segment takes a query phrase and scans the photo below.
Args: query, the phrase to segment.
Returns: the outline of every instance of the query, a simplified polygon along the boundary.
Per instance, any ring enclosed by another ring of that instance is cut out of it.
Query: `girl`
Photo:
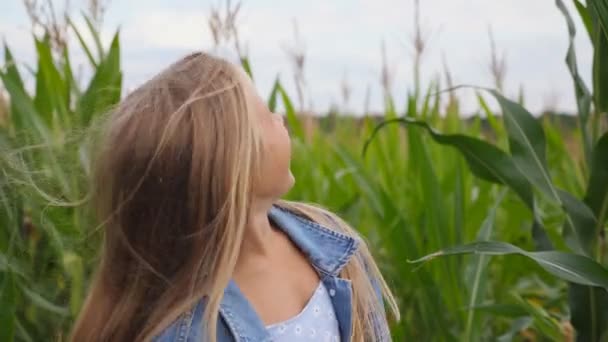
[[[365,244],[349,226],[335,215],[315,206],[278,200],[295,184],[290,168],[290,140],[281,116],[270,112],[256,92],[251,81],[242,70],[221,59],[202,53],[195,53],[180,60],[128,95],[111,114],[94,168],[93,195],[97,216],[103,220],[104,240],[101,259],[86,300],[73,330],[72,341],[218,341],[390,341],[384,310],[383,297],[398,320],[396,304]]]

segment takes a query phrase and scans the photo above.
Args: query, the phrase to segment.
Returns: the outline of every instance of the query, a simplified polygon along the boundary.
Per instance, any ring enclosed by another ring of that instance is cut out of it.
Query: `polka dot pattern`
[[[317,341],[340,342],[340,336],[338,324],[331,300],[332,294],[336,294],[334,289],[327,289],[321,282],[318,287],[302,311],[297,315],[285,321],[267,326],[267,330],[275,342],[291,341]]]

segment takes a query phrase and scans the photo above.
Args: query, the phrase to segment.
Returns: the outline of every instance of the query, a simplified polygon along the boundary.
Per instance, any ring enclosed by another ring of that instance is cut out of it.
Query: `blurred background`
[[[286,116],[293,140],[293,170],[297,181],[288,198],[317,203],[338,213],[363,234],[400,304],[402,321],[389,320],[394,341],[604,341],[608,335],[608,307],[605,233],[608,204],[608,0],[407,0],[211,1],[7,0],[0,2],[0,35],[4,41],[0,72],[0,341],[65,341],[82,303],[99,249],[100,231],[88,207],[87,178],[99,120],[121,98],[167,65],[194,50],[205,50],[229,59],[247,70],[270,108]]]

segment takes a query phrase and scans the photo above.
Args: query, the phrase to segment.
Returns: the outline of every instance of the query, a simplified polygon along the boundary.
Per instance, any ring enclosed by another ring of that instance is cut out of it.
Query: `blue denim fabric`
[[[269,212],[269,217],[279,228],[283,230],[308,258],[320,277],[330,294],[343,342],[349,342],[352,329],[351,314],[352,302],[352,288],[350,280],[342,279],[338,277],[340,271],[355,253],[359,243],[357,238],[345,235],[318,224],[277,206],[273,206]],[[263,342],[272,340],[263,323],[240,290],[235,282],[231,280],[226,288],[221,302],[217,330],[217,342]],[[205,303],[202,299],[193,310],[185,313],[153,340],[155,342],[199,342],[204,341],[204,334],[202,326],[202,320]],[[385,333],[385,340],[390,341],[384,313],[380,313],[374,320],[379,325],[376,329]],[[380,292],[376,282],[372,280],[379,296]]]

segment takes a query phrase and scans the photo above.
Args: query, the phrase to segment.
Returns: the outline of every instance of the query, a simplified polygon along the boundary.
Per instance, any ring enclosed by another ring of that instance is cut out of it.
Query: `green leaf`
[[[6,71],[5,72],[0,70],[0,76],[4,85],[4,87],[9,93],[11,97],[15,96],[14,93],[19,93],[19,97],[27,96],[22,78],[18,70],[17,65],[12,53],[6,43],[4,42],[5,67]],[[26,121],[25,113],[23,112],[24,108],[20,108],[21,103],[13,99],[10,105],[10,124],[18,131],[27,126]]]
[[[593,96],[596,112],[603,113],[608,113],[608,38],[602,34],[601,30],[597,30],[594,32],[593,43],[594,48],[593,67],[593,88],[594,93]]]
[[[63,263],[65,271],[70,277],[70,313],[74,316],[76,316],[81,307],[83,298],[83,291],[85,288],[85,284],[84,279],[85,273],[82,261],[82,258],[75,253],[70,251],[65,251],[63,257]]]
[[[514,163],[521,172],[532,184],[536,186],[546,195],[554,201],[560,204],[566,214],[565,233],[571,249],[585,255],[592,255],[592,247],[596,237],[591,230],[594,225],[595,219],[584,203],[576,198],[554,187],[551,179],[546,160],[546,144],[544,132],[540,123],[524,108],[518,104],[504,97],[496,91],[488,90],[495,96],[504,112],[504,119],[509,137],[509,144]]]
[[[252,72],[249,58],[245,57],[241,57],[240,59],[241,65],[252,81],[254,81],[253,74]]]
[[[31,290],[26,288],[22,288],[23,293],[29,300],[33,304],[40,308],[52,313],[57,314],[63,316],[67,316],[70,312],[65,308],[57,305],[51,302],[45,298],[41,295]]]
[[[503,126],[501,126],[496,118],[496,116],[490,108],[485,100],[481,94],[477,91],[476,95],[481,108],[485,114],[486,117],[489,123],[497,137],[501,137],[506,136],[506,133]]]
[[[474,267],[473,277],[469,281],[469,286],[470,291],[467,317],[463,341],[473,341],[479,339],[479,324],[475,316],[477,310],[473,309],[481,304],[485,296],[486,280],[486,268],[488,261],[487,256],[481,255],[477,255],[472,258],[471,263]],[[484,220],[477,237],[477,241],[487,241],[491,239],[494,229],[496,211],[505,196],[504,189],[497,197],[493,207],[489,211],[488,215]]]
[[[93,38],[95,45],[96,46],[100,62],[104,57],[105,53],[102,45],[100,35],[98,31],[93,24],[90,18],[90,17],[83,13],[83,18],[89,30],[89,32]]]
[[[504,334],[497,337],[497,342],[512,342],[519,333],[525,329],[529,328],[533,323],[533,318],[528,316],[524,317],[520,317],[512,322],[510,327]],[[524,312],[524,314],[528,312]]]
[[[413,261],[408,261],[411,263],[419,263],[428,261],[442,256],[468,254],[495,255],[509,255],[516,254],[529,258],[537,263],[548,272],[561,279],[578,284],[603,287],[604,289],[608,289],[608,272],[604,267],[593,260],[585,256],[563,252],[555,251],[528,252],[516,246],[504,242],[492,241],[483,241],[447,248]]]
[[[543,251],[555,249],[552,242],[545,229],[538,218],[535,218],[532,223],[531,231],[532,235],[535,245],[535,249],[539,251]]]
[[[465,186],[464,167],[460,165],[463,163],[459,163],[455,168],[456,174],[454,178],[454,183],[453,202],[454,211],[453,218],[453,223],[455,234],[455,243],[460,244],[465,242],[464,236],[463,238],[465,227],[465,208],[466,198],[465,191],[466,193]]]
[[[558,190],[563,209],[567,212],[567,218],[564,223],[564,237],[568,246],[575,252],[589,256],[593,256],[597,239],[599,233],[596,229],[596,220],[594,215],[590,208],[583,202],[578,199],[567,192]]]
[[[429,126],[426,122],[417,120],[406,117],[384,121],[377,126],[364,145],[364,154],[378,132],[385,126],[390,124],[397,123],[408,125],[410,124],[420,126],[426,129],[437,143],[450,146],[456,148],[464,157],[472,172],[478,177],[490,182],[507,185],[524,201],[528,207],[533,208],[533,195],[529,183],[524,176],[515,166],[510,156],[500,149],[480,139],[460,134],[443,134]]]
[[[16,62],[9,48],[4,41],[4,49],[5,63],[4,67],[6,68],[6,73],[10,79],[14,80],[15,84],[20,88],[24,88],[24,84],[19,72],[17,66]]]
[[[587,0],[587,4],[590,12],[599,19],[599,24],[608,40],[608,3],[604,0]]]
[[[410,124],[420,126],[426,129],[437,143],[456,148],[464,157],[472,173],[482,179],[495,183],[505,185],[515,192],[531,211],[534,217],[532,233],[538,250],[548,250],[553,248],[550,240],[541,224],[536,218],[536,212],[531,184],[516,166],[512,158],[505,152],[495,146],[477,138],[459,134],[442,134],[431,127],[425,122],[416,120],[409,117],[404,117],[396,119],[384,121],[376,127],[364,145],[363,153],[365,154],[370,144],[374,141],[375,137],[384,126],[396,123],[406,125]]]
[[[15,323],[17,334],[18,337],[20,341],[27,342],[33,342],[34,340],[31,336],[29,332],[24,328],[19,319],[20,318],[16,318]]]
[[[114,37],[109,51],[106,57],[101,62],[87,88],[80,99],[78,105],[78,111],[81,116],[82,124],[85,125],[97,114],[106,111],[120,100],[122,79],[122,73],[120,67],[120,56],[119,33],[117,32]]]
[[[13,275],[17,275],[24,278],[26,277],[25,273],[24,268],[21,264],[22,260],[15,258],[10,258],[0,252],[0,272],[12,273]]]
[[[42,116],[38,111],[34,102],[24,88],[17,86],[18,83],[7,74],[0,72],[0,77],[6,89],[10,95],[12,104],[11,117],[11,124],[13,124],[16,132],[27,135],[32,140],[46,148],[53,143],[52,129],[42,120]],[[44,155],[45,161],[52,171],[63,191],[63,194],[71,194],[70,185],[66,173],[62,171],[62,167],[54,152],[50,151]],[[29,185],[33,185],[35,189],[40,195],[45,196],[42,191],[38,189],[29,172],[22,172],[27,180]]]
[[[39,56],[38,69],[35,74],[36,78],[35,84],[34,104],[38,113],[40,114],[41,118],[48,127],[52,127],[53,121],[53,106],[51,100],[50,89],[45,78],[46,75],[41,64],[41,59]]]
[[[22,131],[26,130],[35,132],[37,137],[46,142],[51,141],[51,135],[49,129],[41,119],[40,115],[37,111],[33,101],[21,84],[19,79],[15,79],[13,75],[0,72],[0,78],[11,98],[11,124],[13,124],[16,131]]]
[[[281,84],[277,81],[277,91],[280,95],[285,109],[285,113],[287,118],[288,125],[293,137],[297,138],[305,142],[305,135],[301,124],[297,116],[293,105],[291,100]]]
[[[55,64],[52,54],[50,41],[47,39],[42,41],[35,39],[38,58],[37,83],[36,88],[37,92],[35,100],[38,110],[49,126],[53,127],[52,124],[55,123],[59,126],[67,125],[70,119],[68,109],[69,105],[69,92],[63,79]],[[60,125],[53,119],[52,115],[55,111],[59,114],[62,120]],[[45,106],[38,106],[42,103]],[[45,98],[38,98],[42,96]]]
[[[603,288],[586,286],[570,283],[568,291],[568,301],[570,313],[570,320],[577,333],[577,341],[600,341],[599,336],[601,336],[606,326],[608,326],[608,293]]]
[[[488,90],[498,101],[503,111],[503,118],[509,139],[509,145],[514,164],[527,179],[541,190],[550,198],[559,203],[559,198],[557,193],[550,178],[546,160],[546,145],[544,133],[541,125],[527,110],[517,103],[506,98],[496,90]]]
[[[581,130],[583,142],[583,146],[586,160],[589,161],[590,151],[590,140],[587,126],[587,122],[590,114],[592,97],[590,92],[584,82],[578,70],[576,53],[575,52],[575,45],[576,27],[567,9],[562,0],[556,0],[556,4],[566,20],[569,37],[569,44],[565,60],[572,79],[574,83],[574,87],[577,104],[579,125]]]
[[[589,12],[586,6],[578,0],[573,0],[574,4],[581,19],[586,29],[591,40],[593,40],[593,30],[594,32],[592,20]]]
[[[91,51],[91,50],[78,29],[77,28],[72,20],[68,16],[67,21],[68,19],[68,24],[72,29],[76,35],[77,38],[90,63],[93,68],[93,69],[97,69],[98,65]]]
[[[1,277],[0,288],[0,320],[2,328],[0,330],[0,342],[10,342],[14,340],[17,297],[17,292],[15,283],[13,276],[9,271],[5,273],[0,273]]]
[[[607,25],[605,12],[606,8],[605,2],[589,1],[588,7],[593,28],[593,32],[591,39],[594,48],[592,77],[593,83],[593,98],[595,106],[595,114],[591,126],[593,130],[592,135],[593,139],[597,138],[601,126],[600,119],[601,121],[600,113],[608,113],[608,37],[606,29]],[[588,165],[592,162],[587,158]],[[602,7],[604,10],[602,15]]]
[[[268,107],[271,112],[275,112],[276,111],[277,99],[278,88],[280,87],[280,84],[278,76],[277,76],[273,85],[272,91],[271,92],[267,103]]]
[[[358,171],[352,174],[360,190],[365,196],[373,210],[378,217],[384,217],[385,213],[385,209],[383,205],[383,199],[382,188],[376,187],[371,176],[366,172],[364,166],[356,159],[344,148],[341,146],[335,146],[334,149],[336,153],[347,166]]]
[[[563,338],[561,331],[562,331],[560,323],[557,319],[553,317],[541,306],[523,298],[517,294],[513,294],[513,296],[520,305],[533,319],[532,325],[541,335],[551,341],[557,341]]]
[[[73,89],[76,93],[76,96],[80,96],[80,90],[78,89],[78,85],[74,77],[72,69],[72,64],[69,55],[68,49],[67,45],[63,51],[63,62],[62,60],[63,68],[63,76],[65,83],[65,92],[67,97],[66,102],[68,108],[72,107],[71,106],[72,93]]]
[[[591,172],[584,201],[594,213],[597,220],[597,225],[594,232],[599,233],[608,219],[608,132],[606,132],[598,141],[593,150],[591,168]]]
[[[472,307],[477,311],[490,313],[494,315],[503,317],[512,318],[517,318],[528,313],[518,305],[510,304],[483,304]]]

